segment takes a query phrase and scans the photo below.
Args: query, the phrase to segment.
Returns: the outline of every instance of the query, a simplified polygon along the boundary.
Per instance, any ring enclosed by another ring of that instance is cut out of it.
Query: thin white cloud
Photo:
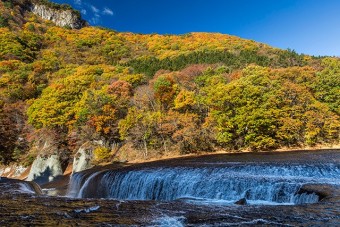
[[[82,15],[88,15],[86,16],[91,18],[87,20],[89,21],[89,23],[93,25],[99,24],[101,21],[101,17],[104,15],[112,16],[115,14],[112,9],[108,8],[110,7],[105,7],[100,10],[94,5],[90,4],[85,0],[73,0],[74,2],[78,7]]]
[[[102,15],[112,15],[110,16],[114,15],[113,11],[110,9],[106,7],[105,7],[102,13],[104,14]]]
[[[97,13],[95,13],[93,17],[90,19],[90,23],[94,25],[98,24],[100,21],[101,16]]]
[[[82,0],[74,0],[74,3],[77,5],[82,5]]]
[[[99,13],[99,9],[92,5],[90,5],[91,10],[95,13]]]

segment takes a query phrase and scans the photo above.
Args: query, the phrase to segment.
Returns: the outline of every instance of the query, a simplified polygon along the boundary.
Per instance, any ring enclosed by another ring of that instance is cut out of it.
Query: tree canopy
[[[128,144],[147,155],[149,150],[156,150],[161,153],[176,150],[187,153],[225,149],[232,150],[267,150],[285,147],[310,146],[321,144],[338,144],[340,131],[340,58],[306,56],[291,50],[282,50],[263,44],[233,36],[213,33],[191,33],[183,35],[170,35],[122,33],[95,27],[87,27],[77,30],[59,27],[28,12],[22,12],[19,0],[10,5],[7,1],[0,1],[0,121],[0,157],[2,162],[9,162],[27,154],[32,136],[44,128],[59,133],[60,142],[70,149],[76,144],[89,140],[103,140],[107,150],[114,144]]]

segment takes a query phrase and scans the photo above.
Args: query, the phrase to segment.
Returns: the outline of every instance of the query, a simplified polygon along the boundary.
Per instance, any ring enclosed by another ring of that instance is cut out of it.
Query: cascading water
[[[71,179],[69,191],[69,196],[81,198],[108,198],[128,200],[151,200],[168,201],[180,199],[184,199],[190,201],[199,201],[210,202],[223,201],[227,203],[232,203],[242,198],[246,199],[249,204],[290,204],[313,203],[319,200],[318,196],[313,193],[297,193],[302,185],[307,184],[316,183],[335,184],[340,185],[340,166],[336,164],[324,164],[320,165],[296,164],[250,163],[224,163],[211,165],[208,163],[202,163],[201,167],[175,167],[149,168],[135,169],[128,171],[124,169],[118,170],[109,170],[90,174],[78,173],[74,174]]]
[[[73,173],[71,177],[70,183],[68,189],[67,196],[72,197],[78,197],[79,191],[84,183],[88,175],[81,172],[77,173]]]
[[[0,195],[3,194],[34,194],[41,195],[42,193],[42,191],[38,184],[37,184],[34,182],[25,181],[7,178],[5,177],[0,177]]]

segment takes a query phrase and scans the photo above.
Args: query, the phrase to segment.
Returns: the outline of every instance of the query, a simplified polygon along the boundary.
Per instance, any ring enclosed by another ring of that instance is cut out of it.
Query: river
[[[7,185],[7,192],[1,193],[2,223],[8,224],[15,216],[18,223],[45,224],[51,225],[60,224],[71,225],[77,223],[81,225],[148,226],[285,226],[335,226],[340,225],[340,150],[321,150],[317,151],[308,151],[231,154],[220,154],[181,158],[122,166],[111,166],[93,169],[73,174],[68,185],[66,193],[55,196],[40,195],[33,192],[31,184],[25,189],[20,181],[16,191],[8,189],[8,182],[0,183],[0,187]],[[18,204],[28,204],[23,206]]]

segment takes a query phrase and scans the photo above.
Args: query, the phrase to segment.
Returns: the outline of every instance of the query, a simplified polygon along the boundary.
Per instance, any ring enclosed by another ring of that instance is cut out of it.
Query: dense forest
[[[126,147],[147,157],[150,151],[161,153],[179,152],[183,154],[205,151],[228,150],[251,150],[256,151],[330,144],[339,144],[340,124],[340,59],[333,57],[317,57],[299,54],[291,50],[282,50],[263,44],[229,35],[206,33],[192,33],[181,35],[170,35],[122,33],[103,28],[88,26],[78,30],[55,26],[52,22],[44,20],[24,9],[25,1],[1,0],[0,5],[0,159],[2,163],[17,161],[29,164],[38,152],[35,146],[48,138],[53,138],[62,153],[69,157],[83,144],[89,141],[101,141],[95,151],[97,160],[112,160],[118,148]],[[60,9],[69,9],[65,5]]]

